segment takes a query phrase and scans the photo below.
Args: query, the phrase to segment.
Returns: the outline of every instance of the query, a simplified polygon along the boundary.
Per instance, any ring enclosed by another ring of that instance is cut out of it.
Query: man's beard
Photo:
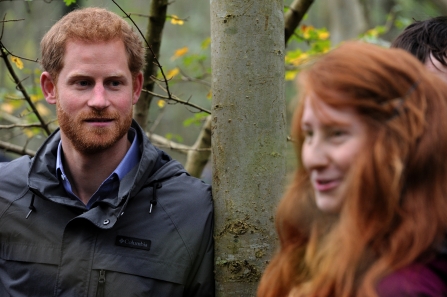
[[[84,154],[94,154],[110,148],[128,132],[132,122],[132,108],[127,115],[120,115],[118,111],[110,112],[92,109],[87,112],[80,112],[75,118],[66,113],[61,106],[58,99],[56,104],[57,110],[57,115],[61,131],[65,134],[76,150]],[[113,119],[114,124],[109,127],[92,127],[85,123],[85,120],[92,118],[98,119],[102,118],[111,120]]]

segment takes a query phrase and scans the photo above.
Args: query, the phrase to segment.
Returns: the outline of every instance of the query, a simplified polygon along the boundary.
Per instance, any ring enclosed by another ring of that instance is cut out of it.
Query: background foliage
[[[23,94],[17,90],[4,62],[0,62],[0,140],[22,146],[32,151],[37,149],[46,137],[46,132],[36,126],[12,128],[12,125],[27,125],[38,122],[36,110],[45,121],[55,121],[54,108],[45,102],[39,87],[40,68],[37,62],[39,55],[38,45],[41,38],[48,28],[65,13],[79,6],[102,6],[123,15],[117,6],[110,0],[36,0],[32,1],[16,0],[14,1],[0,1],[0,9],[2,20],[1,43],[15,72],[29,95],[29,100],[36,106],[34,111],[23,98]],[[285,61],[286,73],[285,77],[287,102],[292,102],[295,94],[293,80],[302,65],[314,56],[322,53],[346,39],[359,38],[386,46],[406,26],[414,19],[421,20],[439,15],[447,11],[447,1],[411,0],[331,0],[331,2],[315,1],[288,43]],[[209,1],[188,1],[178,0],[170,2],[163,37],[159,60],[168,78],[172,93],[180,98],[209,110],[211,106],[210,29]],[[194,142],[207,114],[180,104],[157,99],[150,113],[150,122],[147,128],[149,132],[156,133],[173,141],[190,145]],[[133,0],[131,1],[117,1],[124,10],[131,15],[140,29],[144,32],[148,22],[149,0]],[[185,163],[185,154],[181,154],[176,151],[170,151],[171,155]],[[284,4],[286,13],[294,0],[285,0]],[[155,93],[164,93],[160,88],[156,86]],[[5,153],[11,158],[16,158],[17,154]],[[345,28],[358,28],[355,32]],[[58,123],[53,122],[51,129]]]

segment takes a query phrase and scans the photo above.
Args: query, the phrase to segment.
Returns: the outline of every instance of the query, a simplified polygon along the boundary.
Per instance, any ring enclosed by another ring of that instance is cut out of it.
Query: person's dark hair
[[[422,21],[417,21],[405,28],[403,32],[395,38],[390,47],[401,48],[411,53],[422,62],[425,63],[430,58],[430,54],[443,65],[447,66],[447,62],[445,61],[447,50],[447,16],[441,16]]]

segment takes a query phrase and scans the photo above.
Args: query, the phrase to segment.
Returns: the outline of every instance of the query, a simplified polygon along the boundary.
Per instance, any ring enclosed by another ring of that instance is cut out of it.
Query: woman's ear
[[[40,80],[41,88],[43,92],[43,94],[46,100],[49,104],[56,104],[57,98],[56,85],[49,73],[45,71],[41,75]]]

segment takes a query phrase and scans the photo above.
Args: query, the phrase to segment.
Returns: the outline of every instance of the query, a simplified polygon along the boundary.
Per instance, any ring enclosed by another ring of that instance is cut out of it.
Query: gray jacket
[[[118,196],[104,198],[88,210],[80,201],[68,198],[63,187],[57,178],[55,169],[57,146],[60,138],[58,130],[44,143],[33,159],[22,157],[8,163],[0,163],[0,296],[127,296],[201,296],[214,296],[213,259],[213,206],[210,186],[187,174],[181,164],[154,147],[145,136],[140,127],[134,121],[133,125],[142,143],[140,149],[142,153],[140,163],[121,181]]]

